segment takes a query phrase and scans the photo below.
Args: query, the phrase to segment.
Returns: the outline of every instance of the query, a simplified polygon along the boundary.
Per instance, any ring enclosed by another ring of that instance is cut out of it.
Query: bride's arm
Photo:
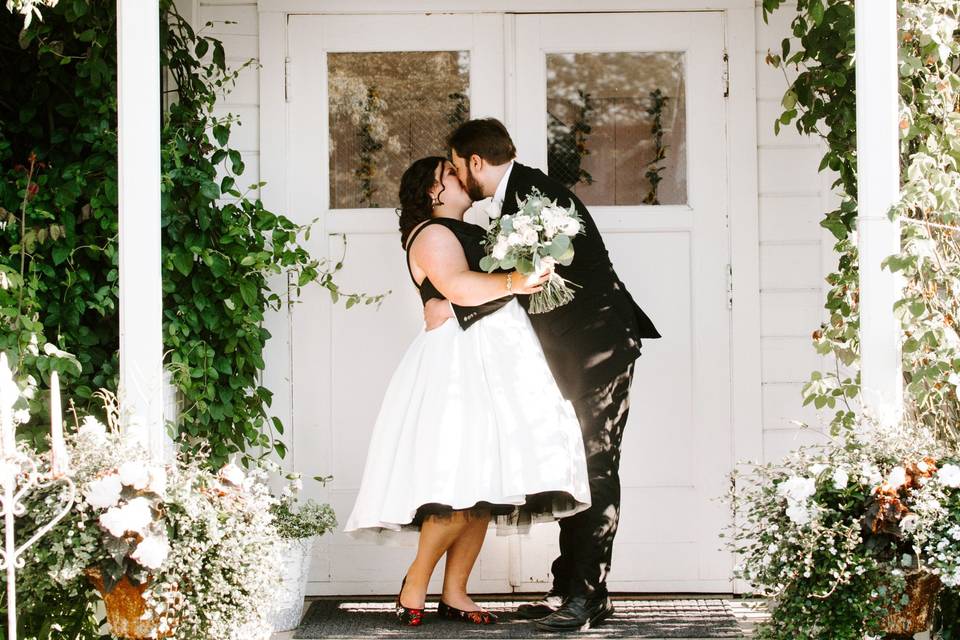
[[[538,292],[548,277],[529,279],[518,272],[486,274],[470,270],[460,242],[450,230],[440,225],[432,225],[417,236],[410,250],[413,263],[424,271],[431,282],[449,301],[459,306],[477,306],[513,294],[526,294]],[[513,279],[510,291],[506,287],[508,275]]]

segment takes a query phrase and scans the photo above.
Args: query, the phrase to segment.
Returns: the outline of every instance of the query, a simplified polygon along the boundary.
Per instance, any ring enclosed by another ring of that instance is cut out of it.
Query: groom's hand
[[[447,320],[455,316],[448,300],[444,299],[432,298],[425,303],[424,308],[424,315],[426,330],[430,331],[439,327]]]

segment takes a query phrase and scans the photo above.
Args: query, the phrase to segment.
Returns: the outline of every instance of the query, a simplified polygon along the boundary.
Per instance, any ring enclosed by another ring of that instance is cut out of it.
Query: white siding
[[[237,177],[237,188],[242,192],[260,180],[259,161],[259,78],[258,14],[256,2],[226,2],[222,0],[194,0],[197,30],[223,41],[227,65],[232,69],[243,69],[238,77],[236,85],[219,103],[214,112],[218,116],[234,115],[240,121],[232,126],[231,146],[241,152],[245,166],[243,174]],[[252,64],[244,67],[252,59]]]
[[[780,54],[782,38],[790,36],[789,24],[795,14],[795,4],[784,4],[764,22],[759,2],[756,10],[757,40],[758,159],[760,246],[760,273],[764,451],[765,460],[776,460],[796,446],[822,441],[823,436],[797,423],[805,423],[817,429],[829,416],[802,405],[801,390],[811,371],[823,367],[824,361],[814,352],[810,335],[826,314],[823,308],[826,289],[824,277],[834,262],[830,237],[819,225],[822,214],[832,206],[831,176],[817,171],[824,149],[820,139],[800,135],[793,126],[782,128],[779,135],[774,134],[774,122],[782,111],[780,103],[788,81],[782,70],[770,67],[765,61],[768,51]]]
[[[785,4],[764,23],[760,6],[756,8],[757,42],[758,175],[759,189],[760,273],[764,451],[765,459],[775,459],[793,447],[823,438],[798,426],[794,421],[802,421],[816,427],[829,416],[801,406],[800,389],[812,370],[823,367],[823,361],[813,352],[810,335],[824,316],[825,275],[834,265],[831,237],[818,226],[823,213],[834,204],[830,189],[832,177],[816,171],[824,148],[818,139],[801,136],[791,127],[785,127],[778,136],[773,134],[773,120],[781,113],[780,103],[787,81],[782,70],[769,67],[764,61],[768,50],[779,53],[781,40],[790,34],[789,23],[794,13],[794,5]],[[208,31],[224,41],[228,62],[235,67],[258,55],[258,19],[256,3],[231,0],[194,0],[198,25],[214,22]],[[234,143],[243,153],[248,169],[238,184],[244,185],[259,180],[259,71],[255,65],[245,70],[236,89],[224,100],[219,110],[240,115],[242,126],[234,130]]]

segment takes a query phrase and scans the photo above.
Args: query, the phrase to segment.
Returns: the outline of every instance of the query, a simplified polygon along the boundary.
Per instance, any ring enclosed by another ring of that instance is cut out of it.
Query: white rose
[[[809,509],[803,505],[794,505],[787,508],[786,513],[790,520],[796,524],[802,526],[809,523],[811,520],[811,514]]]
[[[170,547],[166,536],[161,536],[151,535],[146,537],[138,544],[136,549],[130,557],[135,560],[142,566],[149,569],[159,569],[167,558],[170,551]]]
[[[573,218],[568,219],[562,229],[564,234],[568,235],[573,236],[579,233],[581,229],[581,225],[579,221]]]
[[[149,472],[149,482],[147,486],[148,490],[160,496],[165,495],[167,484],[167,477],[166,470],[161,466],[153,466]]]
[[[523,233],[527,230],[533,228],[533,223],[529,216],[521,215],[516,215],[513,221],[513,228],[516,232]]]
[[[90,505],[95,508],[102,509],[115,506],[119,500],[122,489],[122,485],[119,475],[112,474],[95,480],[89,483],[84,493],[85,498]]]
[[[833,473],[832,478],[834,489],[841,490],[847,487],[849,480],[849,475],[846,469],[842,467],[838,467]]]
[[[522,239],[522,243],[527,246],[534,246],[538,244],[539,240],[539,236],[536,230],[532,228],[527,228],[522,231],[521,235]]]
[[[484,211],[489,219],[496,219],[500,217],[501,213],[501,208],[500,204],[495,201],[491,198],[488,204],[484,207]]]
[[[937,473],[937,476],[941,483],[950,488],[960,488],[960,467],[953,464],[946,464],[941,467]]]
[[[894,468],[891,472],[887,482],[892,488],[897,489],[904,485],[906,482],[906,472],[904,468],[899,466]]]
[[[870,463],[863,463],[861,470],[861,475],[865,483],[869,485],[875,485],[881,482],[883,478],[878,469]]]
[[[121,507],[112,507],[105,513],[100,516],[99,522],[113,537],[121,537],[128,532],[140,534],[150,525],[153,519],[150,502],[145,498],[139,497],[131,500],[125,505]]]
[[[127,486],[130,486],[137,490],[145,489],[149,483],[150,479],[150,474],[148,468],[143,465],[141,461],[129,461],[122,464],[119,469],[119,476],[122,483]]]
[[[793,476],[779,485],[778,490],[779,495],[786,497],[789,501],[796,502],[803,502],[815,493],[815,480],[812,478]]]
[[[509,246],[517,246],[522,244],[522,237],[519,233],[515,232],[511,232],[507,237],[507,242]]]
[[[106,439],[106,427],[98,420],[91,416],[85,416],[78,431],[79,436],[85,438],[92,440],[96,442]]]
[[[491,256],[497,260],[502,260],[505,258],[510,246],[506,239],[500,237],[491,252]]]
[[[828,465],[820,463],[816,463],[811,466],[809,470],[812,475],[817,476],[821,473],[828,468]]]
[[[235,464],[231,462],[223,467],[219,473],[221,478],[227,482],[238,487],[242,486],[245,478],[244,472]]]

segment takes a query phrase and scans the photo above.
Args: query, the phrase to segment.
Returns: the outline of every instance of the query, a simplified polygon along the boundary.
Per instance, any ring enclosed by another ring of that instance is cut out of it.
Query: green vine
[[[62,0],[23,30],[19,16],[0,11],[0,240],[5,249],[0,259],[0,317],[7,328],[0,337],[0,346],[20,368],[21,375],[33,375],[43,388],[51,367],[61,370],[64,384],[87,412],[100,411],[91,394],[98,388],[117,388],[118,308],[116,84],[116,18],[114,5],[77,0]],[[237,118],[211,115],[218,99],[234,85],[239,70],[228,69],[222,42],[194,31],[169,0],[161,0],[161,62],[163,74],[174,80],[164,91],[174,98],[163,115],[161,152],[164,343],[174,381],[185,406],[178,438],[187,447],[210,445],[211,465],[220,465],[230,456],[261,448],[283,455],[282,423],[270,413],[271,392],[259,383],[268,331],[263,326],[264,314],[285,304],[288,290],[272,291],[267,278],[288,278],[294,300],[301,287],[316,283],[349,305],[378,303],[381,297],[341,291],[333,278],[343,263],[313,260],[302,244],[310,229],[264,208],[256,193],[260,185],[237,184],[245,168],[241,154],[228,143]],[[40,447],[45,428],[20,429]],[[35,426],[45,424],[46,413],[39,401],[32,411]]]
[[[902,251],[884,260],[884,268],[903,274],[903,296],[894,306],[901,323],[906,419],[929,429],[942,442],[956,451],[960,444],[960,327],[960,242],[960,144],[958,106],[960,87],[960,3],[955,0],[901,0],[898,4],[902,197],[889,214],[902,222]],[[853,0],[798,0],[791,26],[801,49],[791,53],[791,40],[783,40],[779,54],[768,53],[767,63],[784,70],[788,87],[781,102],[784,109],[774,129],[794,123],[799,133],[821,135],[828,147],[819,169],[829,168],[839,175],[834,185],[842,197],[841,207],[826,214],[821,225],[833,233],[839,258],[837,268],[827,279],[830,286],[826,303],[830,319],[812,334],[818,354],[833,356],[836,365],[832,372],[814,372],[803,390],[805,403],[833,410],[832,431],[838,435],[853,426],[857,409],[854,403],[860,394],[859,287],[856,235],[856,118],[854,60],[854,4]],[[960,619],[943,612],[937,627],[941,638],[960,638]],[[944,590],[939,605],[942,612],[957,611],[958,595]],[[781,5],[781,0],[763,0],[764,19]]]
[[[665,160],[667,147],[663,143],[664,132],[663,127],[663,111],[669,98],[663,95],[662,90],[658,88],[650,93],[651,106],[646,111],[652,117],[651,132],[654,144],[654,156],[646,165],[650,168],[646,171],[645,176],[650,184],[649,191],[642,204],[659,205],[658,190],[659,184],[662,180],[661,174],[667,167],[657,165]]]
[[[360,204],[369,208],[376,208],[380,206],[375,199],[378,189],[375,184],[377,173],[377,156],[384,146],[383,141],[378,137],[376,124],[378,115],[385,106],[376,87],[367,87],[367,92],[360,111],[359,127],[357,131],[358,159],[358,166],[354,173],[360,184]]]
[[[550,117],[548,143],[548,174],[561,180],[569,189],[578,184],[593,184],[594,178],[583,166],[583,159],[591,153],[588,146],[588,140],[592,130],[592,121],[595,109],[591,94],[581,89],[577,89],[577,100],[573,105],[575,113],[573,122],[569,125],[552,113],[547,113]]]
[[[448,99],[453,102],[451,110],[447,116],[447,123],[451,131],[469,119],[469,98],[467,94],[461,91],[448,94]]]

